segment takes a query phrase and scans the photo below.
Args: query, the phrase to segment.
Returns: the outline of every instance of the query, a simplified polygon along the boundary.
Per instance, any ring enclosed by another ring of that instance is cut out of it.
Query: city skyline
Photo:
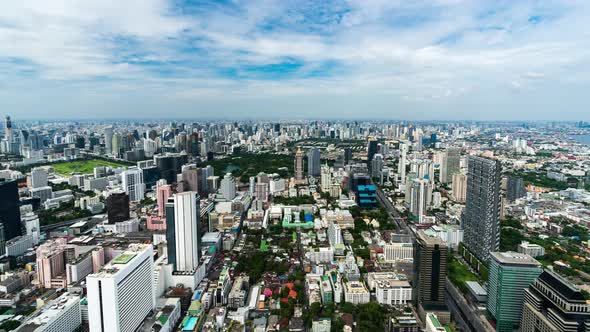
[[[331,118],[352,119],[362,117],[373,119],[442,120],[584,120],[584,94],[588,79],[588,38],[584,35],[590,24],[586,19],[590,5],[584,2],[477,2],[448,1],[401,3],[382,1],[317,1],[295,2],[252,1],[198,2],[154,0],[138,2],[91,1],[79,2],[64,0],[47,3],[25,1],[0,3],[0,79],[0,107],[20,119],[132,119],[165,117],[223,119]]]

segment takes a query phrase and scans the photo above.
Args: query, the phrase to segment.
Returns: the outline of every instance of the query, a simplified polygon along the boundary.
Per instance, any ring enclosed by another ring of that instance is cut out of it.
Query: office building
[[[295,155],[294,172],[296,181],[302,181],[304,178],[304,152],[299,148],[298,148]]]
[[[500,161],[476,156],[469,156],[468,163],[466,204],[462,217],[462,226],[464,230],[464,242],[465,246],[476,258],[482,262],[487,262],[491,252],[498,251],[500,240],[500,221],[501,199],[500,193],[501,173],[501,166]]]
[[[235,180],[231,173],[227,173],[221,181],[221,193],[224,198],[231,201],[235,198],[236,194],[236,185]]]
[[[188,160],[188,156],[183,153],[170,153],[163,155],[155,155],[154,159],[156,166],[160,173],[160,178],[166,180],[168,184],[176,183],[177,179],[177,174],[181,173],[182,169],[182,165],[186,164]]]
[[[321,158],[320,150],[317,148],[313,148],[309,150],[308,155],[308,175],[311,176],[316,177],[320,176]]]
[[[524,292],[524,302],[522,312],[522,317],[520,323],[520,332],[586,332],[590,331],[590,302],[586,300],[583,293],[573,285],[555,272],[546,269]]]
[[[518,199],[526,196],[526,190],[524,186],[524,183],[522,178],[512,176],[508,176],[506,184],[506,197],[507,201],[511,203]]]
[[[109,224],[112,224],[125,221],[130,219],[129,196],[124,192],[116,192],[110,194],[107,198],[107,215]]]
[[[447,274],[447,262],[448,248],[445,242],[438,238],[426,235],[423,231],[419,231],[416,237],[414,248],[414,258],[415,280],[414,284],[417,302],[425,308],[434,308],[436,309],[445,307],[445,282]]]
[[[111,126],[104,128],[104,135],[105,149],[107,154],[111,154],[113,150],[112,149],[112,143],[114,132],[114,130],[112,126]]]
[[[368,142],[367,143],[367,164],[370,168],[371,166],[371,162],[376,154],[378,153],[378,142],[377,140],[373,138],[369,138]]]
[[[31,171],[29,187],[31,188],[35,188],[44,187],[48,185],[48,173],[46,169],[44,168],[35,168],[31,170]]]
[[[6,241],[16,237],[22,235],[20,215],[19,198],[17,183],[16,181],[0,181],[0,223],[2,223],[4,227],[4,233]]]
[[[343,149],[344,155],[344,165],[349,165],[353,159],[352,148],[350,147],[346,147]]]
[[[173,265],[175,271],[196,271],[200,258],[201,239],[200,232],[200,201],[197,192],[183,192],[174,195],[166,205],[166,224],[167,222],[166,232],[168,255],[168,262]]]
[[[412,243],[390,243],[392,244],[387,244],[383,246],[383,250],[386,261],[392,261],[413,259],[413,251],[414,251]]]
[[[327,165],[323,165],[325,166],[321,166],[320,175],[320,182],[321,190],[324,192],[329,192],[330,189],[332,184],[332,174],[329,166]]]
[[[370,291],[374,291],[378,303],[386,305],[401,306],[411,303],[413,294],[412,288],[405,275],[392,272],[371,272],[367,274],[367,284]]]
[[[518,245],[517,250],[520,253],[529,255],[534,258],[535,257],[541,256],[545,254],[545,249],[543,246],[536,244],[529,243],[528,241],[523,241],[522,243]]]
[[[24,321],[16,330],[16,332],[70,332],[79,331],[82,324],[81,303],[80,296],[76,294],[67,292],[47,303]]]
[[[508,332],[517,331],[520,322],[523,303],[524,290],[532,284],[537,277],[541,274],[542,270],[540,263],[529,255],[512,252],[492,252],[490,255],[490,262],[487,295],[487,312],[495,321],[496,331],[501,332]]]
[[[126,251],[119,255],[106,265],[97,274],[92,274],[87,277],[88,307],[88,320],[90,332],[120,332],[135,331],[147,316],[155,307],[155,291],[153,273],[154,266],[152,244],[132,244]]]
[[[460,171],[460,151],[454,148],[450,148],[444,152],[441,156],[440,173],[440,183],[449,183],[451,180],[453,175]]]
[[[131,168],[121,173],[122,179],[122,187],[129,197],[129,202],[138,202],[144,199],[145,187],[143,179],[143,173],[141,169],[137,168]]]
[[[345,301],[356,305],[368,303],[370,300],[370,294],[364,283],[359,281],[349,281],[344,284],[344,291]]]
[[[372,161],[371,160],[371,165],[370,169],[372,178],[380,178],[383,170],[383,166],[384,162],[382,154],[375,154]]]
[[[399,148],[400,152],[400,156],[398,164],[398,173],[400,176],[400,183],[405,184],[406,182],[406,161],[408,149],[408,146],[406,142],[400,142]]]

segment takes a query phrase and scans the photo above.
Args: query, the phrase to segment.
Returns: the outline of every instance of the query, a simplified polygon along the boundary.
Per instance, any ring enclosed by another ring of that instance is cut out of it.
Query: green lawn
[[[93,169],[98,166],[125,167],[126,165],[114,162],[97,159],[93,159],[91,160],[80,160],[72,161],[68,162],[58,163],[51,165],[54,169],[56,173],[63,175],[70,175],[74,173],[89,174],[93,173]]]
[[[465,293],[467,289],[465,282],[470,281],[482,282],[476,274],[472,273],[468,267],[454,257],[451,256],[448,262],[448,276],[451,281]]]

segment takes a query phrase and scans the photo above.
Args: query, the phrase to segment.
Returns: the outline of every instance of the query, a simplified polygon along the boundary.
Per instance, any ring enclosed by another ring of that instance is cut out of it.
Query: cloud
[[[222,107],[239,114],[240,100],[281,102],[288,98],[314,98],[319,112],[336,102],[344,109],[355,103],[337,101],[342,97],[381,101],[374,113],[386,116],[387,105],[424,109],[428,107],[448,107],[450,118],[470,113],[456,107],[473,107],[478,99],[486,103],[513,98],[505,102],[506,116],[513,116],[530,96],[515,96],[512,91],[525,88],[543,98],[555,97],[567,89],[571,93],[589,81],[590,39],[590,4],[584,1],[472,1],[450,0],[427,1],[355,0],[250,1],[112,0],[24,0],[0,2],[0,87],[11,105],[22,103],[23,116],[34,117],[43,113],[36,109],[41,103],[21,102],[32,87],[48,95],[66,95],[73,91],[92,90],[95,95],[114,100],[131,99],[130,90],[137,96],[145,95],[178,110],[178,114],[191,113],[187,103],[203,104],[205,98],[209,108]],[[82,104],[87,109],[100,109],[99,105],[78,102],[68,105],[72,112]],[[573,108],[570,115],[573,119],[581,113]]]

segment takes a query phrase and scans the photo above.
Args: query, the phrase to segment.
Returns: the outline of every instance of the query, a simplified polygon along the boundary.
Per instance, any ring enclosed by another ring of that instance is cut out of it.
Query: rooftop
[[[533,266],[542,266],[539,262],[529,255],[515,252],[492,252],[491,255],[495,260],[501,264],[508,265]]]

